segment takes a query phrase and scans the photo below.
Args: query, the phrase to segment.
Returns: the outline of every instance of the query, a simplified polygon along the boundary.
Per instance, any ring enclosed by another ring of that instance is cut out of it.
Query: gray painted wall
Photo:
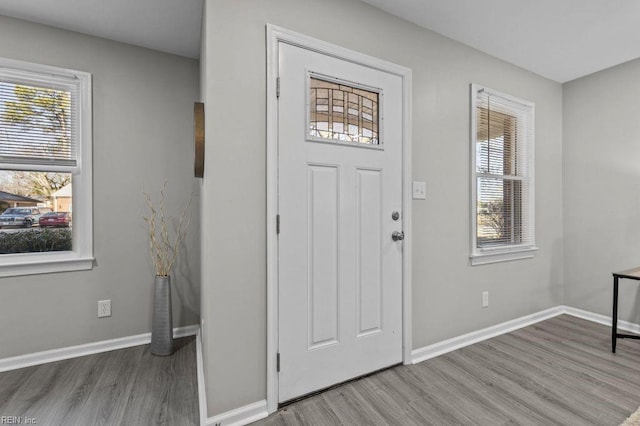
[[[563,127],[564,161],[564,272],[565,304],[609,316],[611,316],[612,272],[631,268],[640,265],[640,83],[640,60],[635,60],[571,82],[564,85],[564,123]],[[638,285],[632,281],[622,280],[620,286],[620,319],[640,323],[640,294]]]
[[[177,216],[193,190],[197,188],[193,173],[193,101],[198,98],[198,62],[188,59],[0,16],[0,56],[86,71],[93,74],[94,232],[94,252],[97,265],[90,271],[16,277],[0,279],[0,358],[143,333],[150,331],[153,271],[148,254],[148,239],[142,216],[145,211],[142,189],[158,191],[164,180],[168,180],[167,211]],[[191,227],[182,256],[173,277],[174,325],[181,326],[198,323],[200,289],[199,200],[196,192]],[[112,318],[97,319],[97,303],[99,299],[112,299]]]
[[[392,16],[356,0],[330,0],[319,3],[309,0],[247,0],[240,2],[208,2],[203,22],[206,27],[207,148],[203,208],[203,317],[206,321],[204,337],[211,347],[206,360],[209,416],[266,398],[266,221],[265,24],[270,23],[412,68],[413,72],[413,179],[427,181],[427,201],[413,201],[413,348],[417,348],[548,308],[562,303],[562,86]],[[536,219],[538,251],[534,259],[473,267],[469,266],[469,84],[474,82],[536,102]],[[481,309],[481,291],[490,291],[490,307]]]

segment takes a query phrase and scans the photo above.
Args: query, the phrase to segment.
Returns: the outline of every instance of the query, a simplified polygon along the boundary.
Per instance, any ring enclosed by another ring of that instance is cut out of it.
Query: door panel
[[[382,323],[382,265],[383,261],[381,245],[382,237],[382,174],[380,170],[374,170],[358,169],[357,174],[357,183],[356,190],[357,210],[356,223],[357,235],[356,239],[357,245],[357,278],[356,311],[358,320],[357,337],[381,331]]]
[[[279,401],[283,402],[296,397],[402,361],[402,242],[391,240],[392,231],[402,231],[402,218],[394,222],[391,213],[402,209],[402,81],[401,77],[280,42],[279,53],[280,96],[278,103],[278,207],[281,224],[278,239],[278,343],[280,355]]]
[[[309,339],[308,350],[336,343],[338,339],[338,260],[339,253],[338,242],[338,167],[332,166],[309,165],[307,177],[308,187],[308,236],[309,248],[308,271],[309,277],[307,281],[308,285],[308,333]]]

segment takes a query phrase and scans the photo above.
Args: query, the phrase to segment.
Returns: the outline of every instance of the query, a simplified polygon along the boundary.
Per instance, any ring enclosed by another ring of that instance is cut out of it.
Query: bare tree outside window
[[[64,161],[75,156],[72,140],[72,114],[71,91],[0,82],[0,158],[5,162],[13,163],[12,169],[0,170],[0,189],[3,193],[0,203],[0,228],[0,254],[58,251],[70,251],[72,247],[70,212],[65,212],[65,221],[58,217],[59,213],[51,211],[56,208],[54,195],[72,181],[72,173],[52,171],[48,163],[51,159]],[[30,164],[29,170],[15,170],[22,164]],[[33,164],[42,164],[42,170],[33,170]]]
[[[0,119],[2,123],[4,139],[0,155],[17,158],[35,156],[44,158],[51,157],[66,157],[72,149],[71,144],[71,94],[67,91],[33,87],[15,84],[1,83],[0,91],[5,94],[5,100],[0,107]],[[28,171],[6,171],[0,174],[0,190],[23,196],[36,197],[50,201],[53,194],[71,182],[71,174],[67,173]],[[39,144],[25,144],[25,138],[39,138]]]

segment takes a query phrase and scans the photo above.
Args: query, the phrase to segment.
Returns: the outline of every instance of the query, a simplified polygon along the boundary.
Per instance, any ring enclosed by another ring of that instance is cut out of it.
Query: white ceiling
[[[84,33],[192,58],[199,58],[202,0],[0,0],[0,14]]]
[[[362,0],[372,5],[482,51],[556,81],[565,82],[640,57],[640,1],[636,0]]]
[[[640,57],[640,1],[636,0],[363,0],[386,11],[526,69],[559,82],[565,82]],[[0,0],[0,14],[36,22],[193,58],[199,58],[202,0]]]

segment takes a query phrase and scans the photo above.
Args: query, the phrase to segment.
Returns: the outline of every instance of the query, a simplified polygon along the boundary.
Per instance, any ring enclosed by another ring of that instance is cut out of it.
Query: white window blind
[[[59,77],[51,76],[45,81],[41,78],[29,78],[29,73],[24,73],[20,76],[16,76],[14,71],[0,67],[0,167],[16,165],[50,166],[66,168],[70,171],[77,166],[79,128],[78,105],[80,83],[72,77]]]
[[[472,173],[474,194],[473,199],[472,227],[474,234],[472,240],[472,257],[503,251],[525,250],[535,246],[533,183],[534,104],[489,89],[474,85],[472,91],[473,122],[472,137],[473,162]]]

